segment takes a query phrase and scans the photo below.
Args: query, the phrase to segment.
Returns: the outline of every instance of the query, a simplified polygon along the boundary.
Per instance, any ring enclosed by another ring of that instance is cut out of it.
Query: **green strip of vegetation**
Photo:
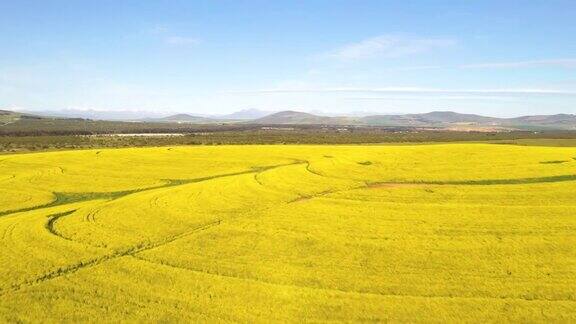
[[[245,174],[258,173],[280,167],[298,164],[307,163],[304,161],[294,161],[294,162],[277,165],[267,166],[259,166],[253,167],[249,170],[191,179],[165,179],[165,184],[158,186],[124,191],[108,192],[66,193],[57,192],[53,193],[56,198],[51,202],[46,204],[14,210],[0,212],[0,217],[11,214],[53,207],[80,202],[94,200],[113,200],[132,194],[140,192],[163,188],[178,186],[186,184],[201,182],[215,179],[240,175]]]
[[[519,131],[507,132],[464,132],[436,130],[432,131],[411,129],[399,130],[380,128],[351,128],[348,132],[342,133],[332,129],[322,128],[318,126],[302,129],[297,128],[289,131],[255,129],[251,128],[233,130],[225,129],[214,129],[187,133],[183,136],[149,137],[93,135],[58,134],[50,133],[40,136],[25,136],[15,133],[0,134],[0,152],[9,153],[61,150],[108,148],[177,146],[184,145],[237,145],[260,144],[325,144],[329,145],[342,144],[417,144],[434,143],[477,142],[514,145],[541,146],[555,146],[576,147],[576,131],[554,131],[532,132]]]
[[[557,182],[576,181],[576,175],[560,175],[558,176],[526,178],[510,179],[493,179],[473,180],[451,181],[435,181],[391,182],[375,182],[369,183],[370,186],[379,185],[384,185],[388,184],[393,185],[412,184],[431,185],[517,185],[526,184],[549,183]]]

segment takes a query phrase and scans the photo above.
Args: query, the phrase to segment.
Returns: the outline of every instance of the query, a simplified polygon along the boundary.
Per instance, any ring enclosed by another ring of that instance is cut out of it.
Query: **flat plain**
[[[187,146],[69,151],[0,155],[0,321],[20,322],[57,321],[277,322],[372,321],[418,322],[576,322],[576,148],[473,144],[446,144],[438,145],[293,145]]]

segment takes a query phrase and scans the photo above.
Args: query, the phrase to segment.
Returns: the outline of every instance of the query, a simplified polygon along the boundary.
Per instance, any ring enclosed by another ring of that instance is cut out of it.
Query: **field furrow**
[[[576,175],[575,148],[526,147],[479,144],[453,144],[449,145],[357,146],[222,146],[110,149],[6,155],[0,165],[0,179],[0,321],[29,322],[62,320],[71,322],[116,321],[282,322],[367,321],[413,322],[430,317],[442,322],[470,322],[466,319],[490,322],[576,322]]]

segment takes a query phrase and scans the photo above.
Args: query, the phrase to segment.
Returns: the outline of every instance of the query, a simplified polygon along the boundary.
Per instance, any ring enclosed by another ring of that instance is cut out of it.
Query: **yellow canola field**
[[[448,144],[408,146],[219,146],[114,149],[2,155],[0,163],[0,322],[114,322],[118,321],[217,322],[363,322],[380,321],[411,322],[576,322],[576,148],[529,147],[480,144]]]

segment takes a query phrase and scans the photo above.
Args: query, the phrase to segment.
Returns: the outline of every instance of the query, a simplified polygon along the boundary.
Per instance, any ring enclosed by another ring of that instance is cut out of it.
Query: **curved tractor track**
[[[242,146],[151,148],[47,153],[9,156],[10,163],[0,163],[0,171],[16,176],[2,178],[7,209],[0,214],[0,322],[62,321],[67,322],[97,321],[196,321],[200,318],[244,322],[414,322],[432,318],[441,322],[576,322],[576,272],[573,266],[576,259],[576,162],[573,148],[508,147],[501,145],[457,144],[408,146]],[[17,196],[30,190],[30,196]]]

